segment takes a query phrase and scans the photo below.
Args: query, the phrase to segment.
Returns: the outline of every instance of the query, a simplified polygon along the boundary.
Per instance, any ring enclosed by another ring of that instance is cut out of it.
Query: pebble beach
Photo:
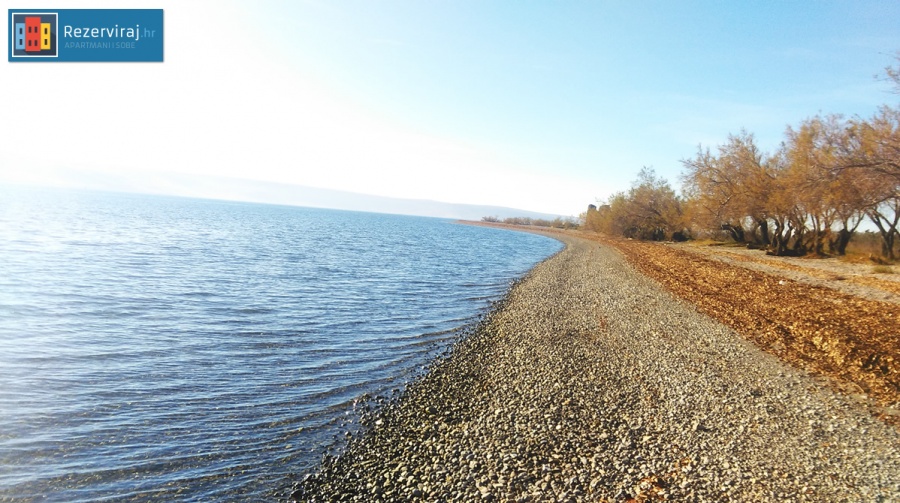
[[[631,268],[617,251],[599,243],[560,235],[567,248],[535,267],[486,318],[397,398],[380,408],[360,434],[351,439],[340,456],[326,459],[318,471],[293,486],[289,501],[579,502],[586,501],[900,501],[900,432],[870,415],[862,406],[760,349],[729,328],[704,315]]]

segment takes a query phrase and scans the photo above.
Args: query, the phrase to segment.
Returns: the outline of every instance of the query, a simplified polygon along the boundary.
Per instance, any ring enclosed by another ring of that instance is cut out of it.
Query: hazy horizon
[[[225,177],[149,172],[126,177],[72,170],[52,170],[52,176],[47,172],[13,181],[0,179],[0,187],[35,189],[94,191],[127,194],[152,195],[327,209],[466,220],[480,220],[485,217],[509,218],[520,217],[535,219],[575,218],[579,215],[560,215],[532,211],[525,208],[513,208],[490,205],[464,204],[422,199],[396,198],[329,189]]]
[[[8,119],[0,127],[0,179],[15,180],[58,169],[74,169],[140,181],[148,173],[218,176],[399,198],[518,208],[549,214],[577,215],[589,204],[626,189],[645,165],[678,188],[682,159],[693,157],[699,143],[712,149],[743,129],[754,134],[762,151],[777,150],[786,128],[818,113],[869,117],[883,104],[896,104],[897,96],[877,77],[900,50],[900,3],[891,1],[829,2],[598,2],[359,2],[355,1],[179,2],[160,0],[148,7],[164,9],[165,42],[163,63],[8,63],[0,69]],[[147,4],[130,1],[92,0],[79,8],[147,8]],[[15,8],[47,8],[46,2],[23,0]]]

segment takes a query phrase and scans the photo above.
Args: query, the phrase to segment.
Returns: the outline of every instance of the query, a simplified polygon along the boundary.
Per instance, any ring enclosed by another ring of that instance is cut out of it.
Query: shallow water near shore
[[[353,401],[364,394],[385,395],[398,388],[452,342],[458,332],[504,294],[510,282],[562,247],[557,241],[542,236],[456,224],[447,220],[154,196],[0,187],[0,501],[151,501],[266,500],[295,476],[312,469],[352,415]]]

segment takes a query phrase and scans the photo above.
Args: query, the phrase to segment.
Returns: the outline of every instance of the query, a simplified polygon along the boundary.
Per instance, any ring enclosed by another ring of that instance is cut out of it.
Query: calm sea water
[[[0,187],[0,501],[271,501],[273,493],[312,468],[354,417],[353,402],[363,394],[386,395],[412,377],[506,291],[511,281],[560,248],[559,242],[535,235],[460,225],[446,220],[178,198]]]

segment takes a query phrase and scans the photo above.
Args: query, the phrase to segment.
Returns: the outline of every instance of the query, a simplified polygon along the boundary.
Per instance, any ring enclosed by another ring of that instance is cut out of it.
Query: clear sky
[[[77,8],[165,8],[165,62],[136,64],[0,64],[0,87],[6,99],[0,129],[0,179],[35,181],[63,167],[136,176],[156,171],[216,175],[447,202],[498,205],[575,216],[589,204],[626,188],[642,166],[651,166],[677,187],[681,159],[693,156],[699,143],[713,147],[742,128],[754,133],[765,151],[777,148],[785,128],[818,113],[870,116],[879,105],[899,101],[889,85],[875,78],[900,50],[900,1],[526,1],[396,0],[386,1],[161,1],[151,2],[79,2]],[[6,8],[51,8],[57,4],[22,0]]]

